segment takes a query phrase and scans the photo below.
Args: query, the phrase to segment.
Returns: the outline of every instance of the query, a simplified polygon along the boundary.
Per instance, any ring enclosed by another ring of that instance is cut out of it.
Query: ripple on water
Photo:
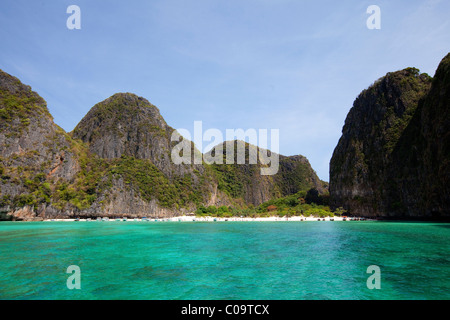
[[[0,261],[2,268],[0,275],[0,299],[7,299],[393,299],[450,299],[450,230],[446,224],[372,222],[350,223],[331,222],[321,223],[240,222],[226,223],[166,223],[154,224],[132,223],[21,223],[8,222],[0,224]],[[72,264],[80,265],[82,273],[82,290],[67,290],[65,269]],[[373,264],[380,266],[382,273],[382,290],[367,290],[367,267]]]

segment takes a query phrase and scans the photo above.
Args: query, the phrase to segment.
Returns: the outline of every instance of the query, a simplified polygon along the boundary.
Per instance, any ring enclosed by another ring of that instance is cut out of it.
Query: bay
[[[115,299],[198,300],[211,299],[248,300],[385,299],[450,299],[450,224],[439,223],[359,221],[351,222],[129,222],[105,222],[91,221],[86,222],[0,222],[0,299]],[[81,289],[69,290],[65,284],[69,275],[66,271],[69,265],[78,265],[81,271]],[[381,289],[368,289],[366,282],[369,276],[366,269],[372,265],[380,266],[381,275]]]

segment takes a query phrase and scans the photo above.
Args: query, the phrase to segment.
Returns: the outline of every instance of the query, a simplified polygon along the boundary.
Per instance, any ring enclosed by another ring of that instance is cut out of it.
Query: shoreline
[[[245,217],[214,217],[208,216],[204,217],[186,216],[177,216],[179,217],[161,218],[133,218],[129,219],[119,218],[102,218],[102,220],[81,218],[79,219],[46,219],[42,221],[49,222],[94,222],[98,221],[103,222],[237,222],[290,222],[300,222],[323,221],[355,221],[370,220],[368,219],[354,217],[350,218],[336,217],[324,217],[326,218],[297,216],[293,217],[275,217],[277,216],[255,218]]]

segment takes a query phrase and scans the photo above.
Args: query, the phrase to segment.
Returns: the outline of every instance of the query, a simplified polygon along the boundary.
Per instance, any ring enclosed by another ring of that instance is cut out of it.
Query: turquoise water
[[[450,299],[450,224],[428,223],[361,222],[124,222],[93,222],[0,222],[0,299],[392,299]],[[71,265],[78,265],[81,270],[81,290],[68,290],[66,268]],[[368,265],[379,265],[381,272],[381,289],[369,290],[365,283],[369,276],[366,272]]]

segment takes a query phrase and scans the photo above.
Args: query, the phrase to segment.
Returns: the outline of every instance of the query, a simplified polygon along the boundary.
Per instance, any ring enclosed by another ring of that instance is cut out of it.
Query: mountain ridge
[[[276,196],[284,196],[299,190],[293,186],[274,195],[270,190],[271,186],[280,185],[280,178],[276,182],[266,183],[265,188],[261,189],[257,183],[248,183],[244,193],[232,194],[223,186],[222,176],[212,166],[205,164],[173,164],[170,157],[172,148],[179,142],[170,140],[175,130],[167,124],[156,107],[146,99],[131,93],[117,93],[93,106],[70,134],[54,123],[51,115],[48,111],[45,100],[18,79],[0,70],[1,88],[0,116],[5,120],[0,127],[0,148],[1,152],[0,169],[2,176],[0,188],[0,212],[14,219],[37,220],[48,218],[115,216],[142,217],[166,217],[193,212],[200,205],[230,206],[240,208],[259,204]],[[301,186],[310,188],[315,186],[314,181],[319,180],[307,161],[298,161],[305,171],[315,175]],[[239,185],[241,177],[239,169],[233,168],[227,181],[228,185]],[[31,162],[23,157],[22,151],[30,153],[40,161]],[[190,144],[194,153],[198,152],[192,142],[183,138],[180,142]],[[250,165],[247,169],[254,170],[259,165]],[[250,182],[254,177],[245,177]],[[299,180],[306,177],[299,175]]]
[[[450,202],[448,183],[450,181],[448,163],[450,158],[448,147],[450,143],[449,138],[450,118],[448,109],[450,105],[450,53],[440,63],[434,78],[420,73],[418,69],[410,68],[387,74],[359,95],[347,116],[341,137],[330,161],[330,199],[332,207],[342,207],[354,214],[370,217],[414,218],[423,217],[450,217],[448,206]]]

